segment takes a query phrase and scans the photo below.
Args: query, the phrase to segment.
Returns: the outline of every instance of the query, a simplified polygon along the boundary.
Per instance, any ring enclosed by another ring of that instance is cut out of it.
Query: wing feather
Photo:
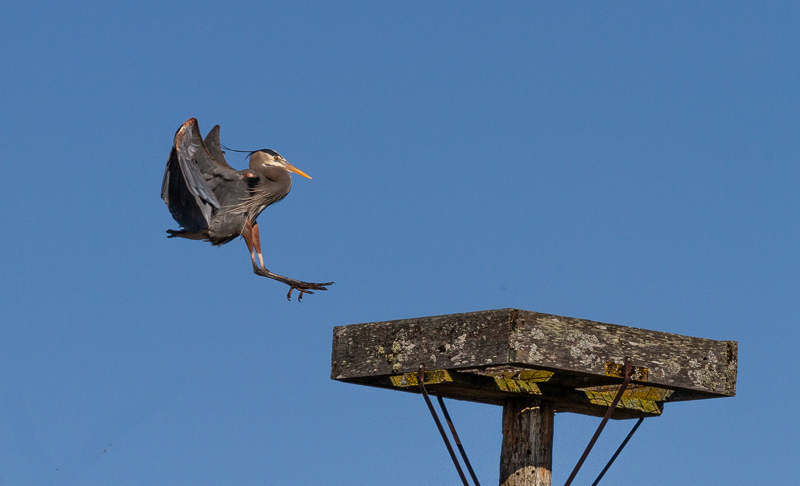
[[[224,156],[224,153],[221,148],[220,139],[220,126],[216,125],[209,132],[204,140],[205,145],[213,159],[221,166],[235,171],[227,162]]]
[[[212,212],[220,207],[220,203],[207,182],[206,170],[210,171],[208,179],[213,178],[217,170],[227,170],[237,175],[235,171],[222,167],[213,160],[200,137],[196,119],[191,118],[180,127],[176,133],[165,171],[162,187],[161,196],[167,205],[174,219],[186,230],[195,232],[207,229],[211,219]]]

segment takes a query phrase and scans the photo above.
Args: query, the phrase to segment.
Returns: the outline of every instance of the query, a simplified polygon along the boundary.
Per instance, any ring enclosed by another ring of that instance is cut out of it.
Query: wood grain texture
[[[519,311],[511,327],[509,362],[538,366],[555,366],[561,370],[593,375],[605,375],[607,363],[622,363],[625,356],[629,356],[636,367],[649,369],[648,383],[682,388],[726,396],[735,396],[736,376],[736,342],[718,341],[592,321],[524,311]]]
[[[501,451],[500,486],[550,486],[552,471],[552,451],[554,427],[554,413],[553,405],[547,401],[535,399],[518,398],[508,400],[504,406],[502,424],[503,438]]]
[[[398,374],[416,371],[420,363],[424,363],[428,369],[460,369],[506,362],[508,357],[508,339],[510,324],[508,313],[503,311],[480,312],[341,326],[334,328],[332,378],[337,379],[368,376]]]
[[[348,381],[361,381],[416,371],[421,362],[429,369],[458,370],[513,365],[553,371],[555,375],[548,385],[572,388],[618,383],[609,372],[609,365],[622,364],[624,356],[631,356],[634,366],[644,370],[647,384],[675,390],[669,401],[736,395],[737,343],[732,341],[718,341],[573,318],[513,309],[501,309],[476,312],[335,327],[333,339],[332,379]]]

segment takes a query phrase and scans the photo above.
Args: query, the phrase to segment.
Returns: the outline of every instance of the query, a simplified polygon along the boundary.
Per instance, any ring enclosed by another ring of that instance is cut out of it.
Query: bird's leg
[[[254,273],[258,275],[276,280],[288,285],[290,289],[287,295],[287,299],[291,300],[292,291],[296,289],[300,292],[298,299],[299,302],[305,293],[313,294],[312,290],[327,290],[326,286],[334,284],[333,282],[323,283],[318,283],[304,282],[279,275],[269,271],[264,265],[260,242],[260,235],[258,229],[257,223],[252,223],[247,219],[242,235],[250,253]],[[260,263],[260,267],[256,261],[256,255]]]
[[[260,268],[266,271],[267,270],[264,263],[262,253],[261,251],[260,234],[257,222],[252,223],[253,244],[256,253],[260,264]]]
[[[256,262],[255,253],[255,245],[253,241],[254,234],[253,227],[248,218],[245,224],[242,233],[244,239],[251,257],[253,268],[256,273],[259,268]],[[263,265],[263,259],[262,261],[262,267]],[[260,242],[259,245],[260,248]]]

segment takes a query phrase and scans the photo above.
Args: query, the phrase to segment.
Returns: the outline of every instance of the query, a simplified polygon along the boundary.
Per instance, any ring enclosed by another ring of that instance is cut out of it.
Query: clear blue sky
[[[304,2],[232,4],[221,2],[25,2],[7,3],[0,18],[0,137],[2,141],[0,337],[0,482],[12,485],[248,485],[426,485],[459,484],[421,397],[330,381],[331,327],[344,324],[511,307],[716,339],[740,341],[739,385],[736,398],[668,404],[662,417],[646,421],[603,484],[797,484],[800,428],[792,412],[800,397],[793,382],[798,341],[799,290],[800,9],[795,2],[644,3]],[[268,268],[299,279],[337,282],[329,291],[287,303],[284,285],[253,275],[244,243],[237,240],[219,249],[202,242],[166,240],[164,230],[176,227],[158,193],[174,131],[189,117],[197,117],[203,132],[220,123],[223,143],[239,149],[274,148],[314,179],[296,178],[291,194],[259,218]],[[500,408],[454,401],[450,410],[483,483],[497,483],[501,437]],[[599,419],[560,414],[555,423],[554,484],[563,484]],[[632,424],[612,422],[578,479],[588,484]]]

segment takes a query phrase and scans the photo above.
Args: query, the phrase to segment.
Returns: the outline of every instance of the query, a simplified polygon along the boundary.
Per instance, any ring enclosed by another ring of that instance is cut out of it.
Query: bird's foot
[[[333,284],[335,282],[319,283],[305,282],[279,275],[269,271],[265,268],[261,268],[255,265],[252,268],[255,274],[276,280],[282,282],[290,287],[289,291],[287,295],[287,300],[291,300],[292,291],[296,290],[299,292],[298,301],[299,303],[301,301],[304,294],[314,294],[313,290],[321,290],[326,291],[328,286]]]
[[[299,294],[298,298],[298,302],[301,301],[304,294],[311,294],[315,293],[310,289],[317,290],[321,290],[325,291],[327,290],[326,286],[334,284],[334,282],[323,283],[319,283],[299,282],[303,285],[290,285],[289,291],[287,295],[287,300],[291,301],[291,296],[294,289],[298,290]]]

